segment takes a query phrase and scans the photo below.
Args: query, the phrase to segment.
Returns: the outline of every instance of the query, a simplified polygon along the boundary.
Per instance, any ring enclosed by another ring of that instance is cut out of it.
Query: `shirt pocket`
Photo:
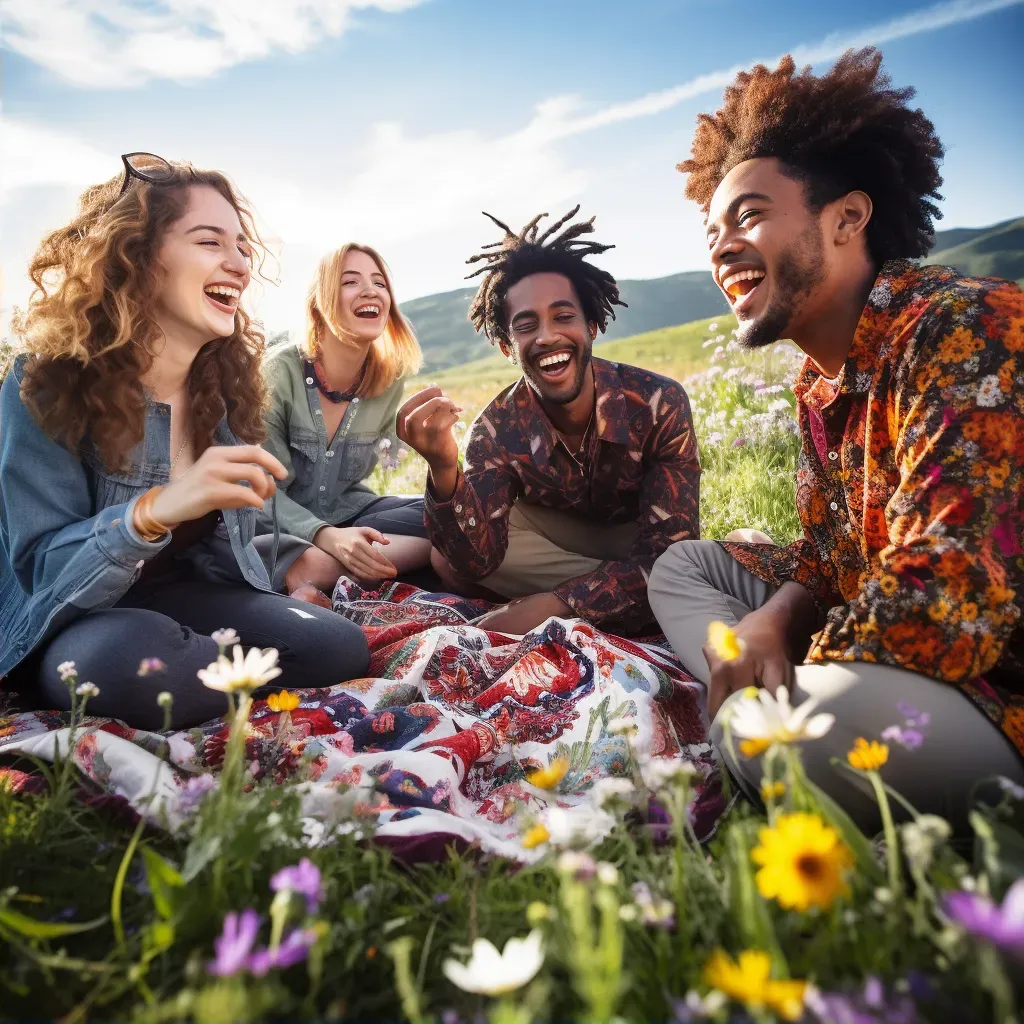
[[[315,491],[317,465],[320,453],[318,440],[297,435],[289,438],[289,450],[294,478],[288,489],[289,496],[303,505],[311,500]]]
[[[349,485],[362,481],[372,473],[377,461],[377,450],[378,438],[373,435],[357,435],[346,440],[339,469],[339,482]]]

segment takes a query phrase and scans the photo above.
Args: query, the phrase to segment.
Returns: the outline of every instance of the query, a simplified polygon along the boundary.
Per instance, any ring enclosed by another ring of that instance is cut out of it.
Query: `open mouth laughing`
[[[381,306],[377,303],[366,303],[354,309],[354,315],[359,318],[363,319],[372,320],[379,318],[381,311]]]
[[[719,272],[720,285],[735,313],[740,315],[750,310],[766,276],[766,272],[760,268],[746,267],[748,268],[726,267]]]
[[[234,314],[237,309],[242,294],[241,289],[236,286],[225,283],[217,283],[207,286],[204,290],[204,294],[214,307],[223,313]]]
[[[533,365],[541,379],[548,383],[557,384],[572,379],[576,358],[574,349],[563,349],[553,352],[548,352],[534,359]]]

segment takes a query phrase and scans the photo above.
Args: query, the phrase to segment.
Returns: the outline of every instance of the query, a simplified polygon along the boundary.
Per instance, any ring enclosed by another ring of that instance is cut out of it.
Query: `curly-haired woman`
[[[395,423],[406,376],[419,369],[421,353],[411,327],[394,301],[390,275],[379,253],[367,246],[348,243],[322,259],[307,298],[307,334],[302,344],[286,343],[269,352],[267,367],[271,396],[265,447],[287,470],[278,499],[281,529],[312,544],[290,568],[287,579],[290,589],[307,582],[328,590],[343,573],[364,581],[394,577],[397,573],[425,567],[430,559],[422,497],[379,496],[364,483],[379,462],[393,466],[399,457]],[[270,530],[270,517],[264,513],[260,528]]]
[[[272,581],[286,566],[266,566],[253,544],[256,516],[287,471],[258,444],[263,438],[262,338],[240,306],[260,245],[250,212],[225,176],[143,154],[125,156],[125,174],[85,191],[73,221],[44,239],[29,268],[37,289],[20,330],[23,347],[0,388],[0,674],[28,699],[44,707],[67,708],[70,700],[60,665],[74,660],[79,677],[100,687],[89,709],[147,729],[159,726],[158,691],[172,692],[174,727],[197,724],[224,712],[223,695],[203,687],[196,674],[219,654],[211,632],[231,626],[244,644],[279,649],[283,686],[327,686],[365,672],[368,647],[359,628],[332,612],[275,594]],[[156,657],[165,667],[155,675],[139,678],[141,662]]]

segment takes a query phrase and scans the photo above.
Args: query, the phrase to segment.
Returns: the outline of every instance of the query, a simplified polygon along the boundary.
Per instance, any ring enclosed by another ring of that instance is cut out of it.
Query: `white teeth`
[[[223,295],[229,298],[235,299],[239,299],[241,295],[241,290],[230,286],[222,285],[214,285],[206,287],[205,292],[211,295]]]
[[[380,307],[376,305],[369,305],[360,307],[355,311],[357,315],[365,313],[370,313],[373,315],[379,315],[380,311]]]
[[[566,352],[562,352],[548,356],[538,360],[537,366],[541,368],[545,368],[567,362],[571,359],[571,353]]]
[[[725,291],[733,283],[744,280],[757,280],[765,277],[765,271],[761,270],[746,270],[728,274],[722,278],[721,286]]]

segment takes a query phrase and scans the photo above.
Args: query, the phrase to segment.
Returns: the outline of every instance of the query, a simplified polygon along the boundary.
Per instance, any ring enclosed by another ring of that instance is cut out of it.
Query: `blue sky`
[[[620,277],[647,277],[706,267],[700,213],[682,197],[684,179],[673,167],[686,156],[697,112],[715,109],[734,69],[790,53],[823,68],[846,46],[878,42],[895,85],[912,85],[947,147],[942,227],[979,226],[1024,213],[1024,135],[1021,131],[1023,0],[805,2],[736,5],[706,0],[301,0],[5,0],[4,111],[1,139],[4,313],[28,295],[24,267],[41,234],[68,216],[81,187],[114,173],[123,151],[148,150],[226,171],[252,201],[281,255],[281,284],[253,297],[270,331],[299,325],[303,293],[319,255],[353,237],[379,247],[393,268],[399,300],[461,285],[465,258],[493,236],[481,209],[520,224],[542,209],[557,215],[580,201],[587,216],[597,214],[598,239],[617,244],[602,263]]]

